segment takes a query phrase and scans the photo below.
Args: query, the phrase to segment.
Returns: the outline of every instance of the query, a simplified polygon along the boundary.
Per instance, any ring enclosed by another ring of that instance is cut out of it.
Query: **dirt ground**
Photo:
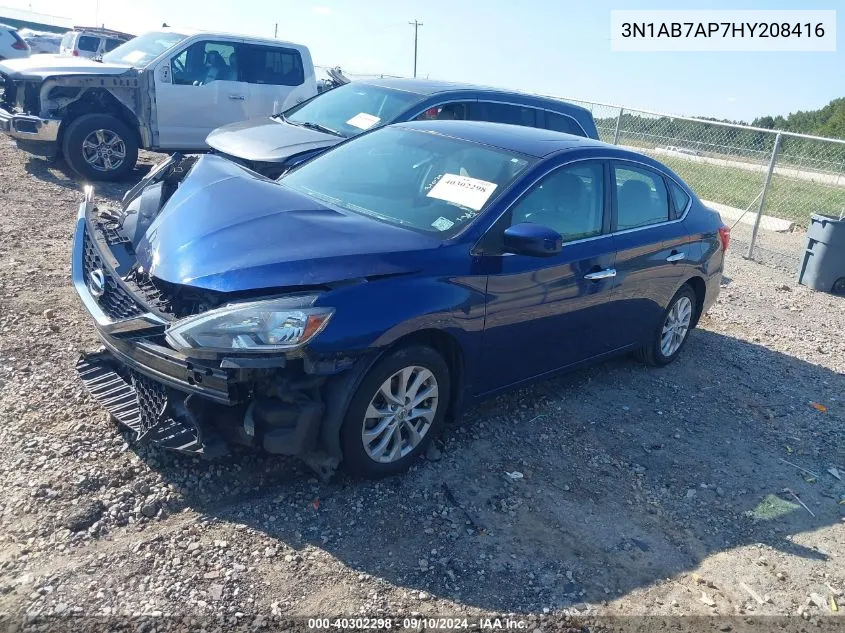
[[[83,390],[73,368],[80,351],[98,346],[91,322],[78,301],[69,280],[71,238],[80,189],[58,166],[28,157],[0,138],[0,613],[7,623],[23,616],[50,615],[215,617],[217,622],[261,628],[288,616],[391,615],[476,616],[493,613],[530,614],[540,630],[545,617],[618,615],[711,616],[704,621],[727,631],[745,616],[787,615],[815,631],[845,620],[845,416],[845,298],[811,292],[795,283],[794,274],[743,259],[738,248],[730,252],[721,296],[672,367],[651,370],[626,357],[511,393],[472,410],[448,429],[435,451],[403,476],[376,483],[341,476],[325,485],[297,460],[240,452],[216,464],[130,445]],[[97,187],[98,200],[114,203],[132,183]]]

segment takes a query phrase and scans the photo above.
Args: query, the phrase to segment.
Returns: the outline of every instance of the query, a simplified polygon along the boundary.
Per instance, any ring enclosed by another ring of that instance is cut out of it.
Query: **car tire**
[[[396,351],[377,361],[360,383],[348,406],[341,429],[341,445],[345,470],[353,475],[374,478],[381,478],[403,472],[424,453],[432,440],[442,429],[450,396],[450,375],[448,366],[440,354],[427,346],[410,346]],[[413,404],[412,394],[405,395],[409,387],[418,398],[431,394],[417,406],[408,408]],[[380,416],[369,415],[376,411],[383,412]],[[392,400],[386,397],[389,391]]]
[[[647,365],[656,366],[665,366],[675,360],[682,350],[686,343],[690,332],[694,326],[698,300],[694,291],[689,285],[685,284],[679,290],[670,302],[650,340],[637,351],[637,357]]]
[[[113,181],[121,179],[134,169],[138,155],[138,144],[136,132],[120,119],[108,114],[86,114],[72,121],[64,132],[62,142],[62,152],[66,162],[73,172],[88,181]]]
[[[845,295],[845,276],[837,280],[833,285],[831,290],[832,294],[841,295]]]

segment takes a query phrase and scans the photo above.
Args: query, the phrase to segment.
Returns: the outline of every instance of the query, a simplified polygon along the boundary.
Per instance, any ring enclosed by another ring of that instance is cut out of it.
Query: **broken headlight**
[[[309,295],[233,304],[180,320],[169,327],[166,333],[167,341],[176,348],[223,352],[267,352],[291,350],[302,346],[314,337],[326,326],[334,311],[332,308],[312,307],[317,296]]]

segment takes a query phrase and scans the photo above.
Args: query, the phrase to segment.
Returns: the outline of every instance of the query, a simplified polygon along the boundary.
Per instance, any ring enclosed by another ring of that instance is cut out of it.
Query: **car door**
[[[205,138],[216,127],[247,119],[247,103],[249,96],[249,84],[240,80],[237,59],[239,40],[218,39],[212,40],[201,39],[191,43],[160,63],[155,70],[155,99],[159,134],[157,146],[163,149],[206,149]]]
[[[644,340],[653,333],[678,286],[679,280],[687,266],[689,237],[682,223],[674,218],[664,175],[643,164],[626,161],[612,161],[613,183],[613,226],[617,251],[615,268],[617,272],[614,301],[625,314],[627,342],[632,344]]]
[[[535,183],[494,225],[479,245],[488,274],[485,327],[481,364],[488,369],[478,383],[480,395],[610,352],[617,346],[614,331],[614,312],[609,302],[614,281],[615,250],[614,239],[609,233],[610,223],[609,169],[605,161],[591,160],[560,166]],[[507,227],[522,222],[538,223],[559,232],[563,238],[563,248],[557,256],[542,258],[502,252],[502,234]]]
[[[313,95],[305,90],[306,76],[302,57],[299,51],[293,48],[251,44],[247,43],[239,49],[238,58],[243,78],[249,85],[249,98],[246,109],[249,118],[265,117],[285,111]]]

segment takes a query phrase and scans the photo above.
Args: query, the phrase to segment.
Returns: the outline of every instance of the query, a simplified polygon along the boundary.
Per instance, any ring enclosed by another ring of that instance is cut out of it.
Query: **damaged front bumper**
[[[138,441],[151,442],[173,450],[215,458],[225,453],[230,442],[261,448],[273,453],[298,456],[316,448],[324,410],[319,390],[326,376],[305,374],[303,360],[241,358],[193,359],[167,345],[163,335],[169,320],[144,301],[118,272],[122,268],[112,250],[122,244],[97,222],[91,188],[80,206],[75,231],[72,264],[72,282],[85,308],[94,319],[104,349],[81,357],[76,367],[89,393],[119,422],[133,431]]]
[[[59,128],[61,121],[57,119],[47,119],[35,116],[15,113],[0,107],[0,130],[18,140],[46,143],[55,143],[58,138]]]

